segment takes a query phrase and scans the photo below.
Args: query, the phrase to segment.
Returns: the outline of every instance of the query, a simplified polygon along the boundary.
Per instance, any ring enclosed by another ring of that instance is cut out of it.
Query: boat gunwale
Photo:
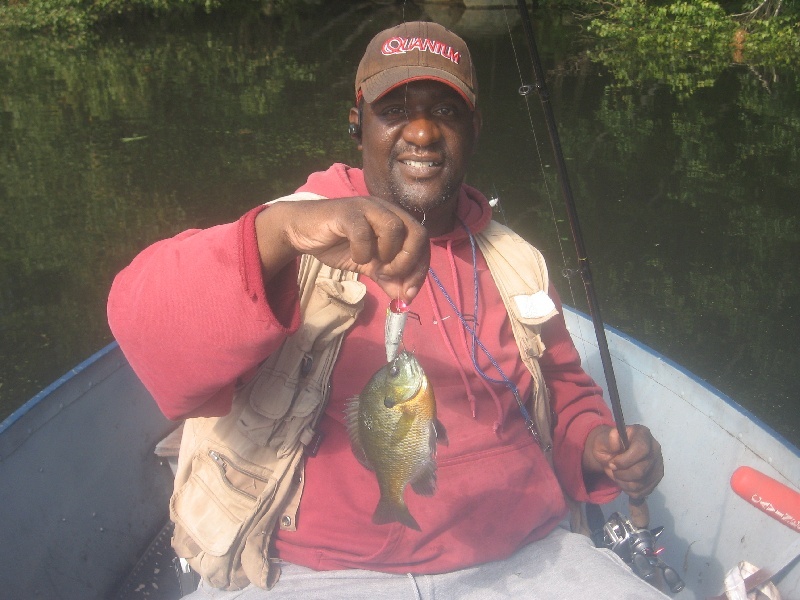
[[[604,323],[604,329],[609,333],[653,358],[687,379],[689,383],[696,385],[720,400],[726,405],[734,409],[738,415],[750,421],[793,454],[795,458],[800,458],[800,447],[796,446],[784,435],[779,432],[750,410],[693,372],[658,351],[618,329]],[[719,427],[735,437],[728,427],[706,411],[704,406],[693,402],[689,394],[680,394],[651,374],[646,373],[620,356],[620,352],[615,352],[611,349],[612,356],[675,394],[682,400],[714,421]],[[597,349],[597,345],[593,329],[590,335],[584,335],[583,331],[576,333],[567,324],[574,341],[576,336],[581,342],[588,343]],[[591,324],[591,317],[585,313],[570,306],[564,305],[564,312],[569,313],[575,318],[586,318]],[[756,451],[743,440],[739,438],[751,451]],[[609,345],[614,346],[613,338]]]
[[[78,400],[88,391],[128,364],[123,355],[116,363],[103,361],[116,350],[120,352],[118,343],[114,341],[102,348],[55,380],[15,410],[0,423],[0,462],[9,456],[21,446],[41,427],[52,419],[63,410]],[[81,384],[80,378],[86,375],[93,367],[99,368],[98,376],[92,379],[87,386],[70,389],[71,384]],[[25,432],[16,430],[26,421],[30,424]],[[47,404],[61,394],[58,406]],[[49,411],[39,415],[35,414],[38,409]]]

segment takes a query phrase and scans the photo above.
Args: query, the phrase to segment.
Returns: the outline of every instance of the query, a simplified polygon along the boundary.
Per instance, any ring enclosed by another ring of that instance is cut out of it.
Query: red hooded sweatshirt
[[[435,393],[438,417],[448,432],[449,445],[437,447],[437,491],[432,497],[418,496],[408,487],[404,498],[421,531],[396,524],[373,525],[372,516],[380,496],[375,474],[360,465],[351,450],[344,418],[346,404],[385,363],[384,322],[389,298],[372,280],[360,278],[367,287],[365,307],[346,336],[332,376],[330,400],[320,426],[324,440],[317,455],[306,459],[304,490],[295,531],[277,531],[275,550],[283,560],[317,569],[357,568],[399,573],[440,573],[506,557],[522,546],[545,536],[567,515],[561,487],[575,499],[608,502],[619,490],[607,479],[587,491],[580,466],[587,433],[600,424],[614,425],[599,388],[583,370],[560,313],[545,324],[541,335],[547,349],[540,361],[556,418],[554,450],[556,476],[526,427],[512,393],[505,385],[488,380],[474,367],[471,341],[458,313],[477,323],[477,335],[492,359],[479,349],[475,355],[478,368],[490,379],[503,380],[499,371],[516,384],[523,399],[529,398],[532,380],[520,357],[503,304],[479,249],[474,256],[469,236],[482,230],[492,217],[487,200],[475,189],[463,185],[457,210],[461,223],[451,233],[431,240],[431,274],[410,309],[420,318],[409,319],[402,342],[423,367]],[[235,223],[186,232],[145,249],[114,281],[108,304],[109,323],[130,363],[168,418],[224,415],[230,408],[234,386],[270,354],[299,324],[296,265],[291,265],[264,286],[255,236],[254,218],[264,207],[257,207]],[[361,171],[338,164],[324,172],[312,174],[300,189],[333,198],[368,194]],[[560,301],[551,285],[550,296],[560,310]]]

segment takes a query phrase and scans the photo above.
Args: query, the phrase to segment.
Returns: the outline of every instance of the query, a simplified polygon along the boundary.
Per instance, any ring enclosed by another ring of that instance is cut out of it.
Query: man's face
[[[433,80],[418,80],[395,88],[371,104],[363,103],[362,132],[363,169],[368,190],[373,195],[393,202],[426,220],[447,215],[451,222],[458,195],[480,128],[479,112],[472,110],[460,94],[448,85]],[[350,117],[351,122],[357,121],[359,111],[352,109]]]

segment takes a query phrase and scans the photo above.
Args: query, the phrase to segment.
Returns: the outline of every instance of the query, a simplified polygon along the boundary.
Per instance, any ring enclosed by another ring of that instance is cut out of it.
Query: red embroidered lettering
[[[460,64],[461,54],[453,48],[438,41],[425,38],[410,38],[394,37],[386,40],[383,44],[381,51],[383,55],[390,56],[396,54],[400,54],[412,51],[429,52],[433,54],[437,54],[449,60],[455,64]]]
[[[460,58],[460,52],[455,51],[452,47],[448,47],[447,52],[444,56],[456,64],[459,64]]]
[[[382,54],[387,55],[391,55],[404,52],[403,45],[405,40],[399,37],[395,37],[389,39],[384,42],[382,49]]]
[[[437,50],[442,44],[433,40],[428,39],[424,39],[421,46],[420,50],[429,52],[437,54]]]

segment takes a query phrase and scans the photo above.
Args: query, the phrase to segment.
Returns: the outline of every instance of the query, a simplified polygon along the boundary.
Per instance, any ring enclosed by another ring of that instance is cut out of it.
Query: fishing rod
[[[609,398],[620,439],[625,449],[629,448],[629,443],[616,380],[597,296],[593,283],[591,269],[582,234],[561,144],[540,58],[533,33],[530,16],[525,0],[518,0],[518,6],[533,68],[535,87],[540,99],[557,168],[558,178],[564,199],[579,266],[578,271],[583,282],[600,354],[609,394]]]
[[[579,264],[579,271],[584,285],[609,393],[609,398],[620,438],[625,449],[630,447],[612,362],[596,292],[593,284],[590,264],[582,236],[575,204],[541,62],[533,33],[530,17],[525,0],[518,0],[518,6],[534,72],[535,87],[540,98],[557,167],[559,182],[562,190]],[[677,572],[661,560],[655,547],[656,539],[663,531],[663,526],[649,531],[649,510],[645,497],[637,500],[629,498],[630,519],[616,513],[598,530],[592,532],[592,538],[596,545],[609,548],[630,564],[635,573],[659,588],[657,572],[673,594],[678,592],[685,586]],[[587,504],[587,518],[601,522],[605,520],[599,506]]]
[[[532,28],[530,15],[525,0],[518,0],[517,4],[522,23],[533,68],[535,88],[540,99],[557,168],[558,177],[565,204],[579,265],[578,271],[581,275],[598,344],[599,351],[617,431],[624,449],[628,449],[629,442],[616,379],[604,327],[599,303],[593,281],[590,263],[583,239],[574,198],[572,191],[544,73]],[[649,510],[645,498],[635,499],[629,497],[629,508],[632,523],[644,532],[649,523]],[[591,519],[598,520],[597,508],[588,503],[587,510]],[[670,575],[669,580],[680,582],[680,578],[674,579]],[[521,93],[526,94],[531,90],[521,89]]]

